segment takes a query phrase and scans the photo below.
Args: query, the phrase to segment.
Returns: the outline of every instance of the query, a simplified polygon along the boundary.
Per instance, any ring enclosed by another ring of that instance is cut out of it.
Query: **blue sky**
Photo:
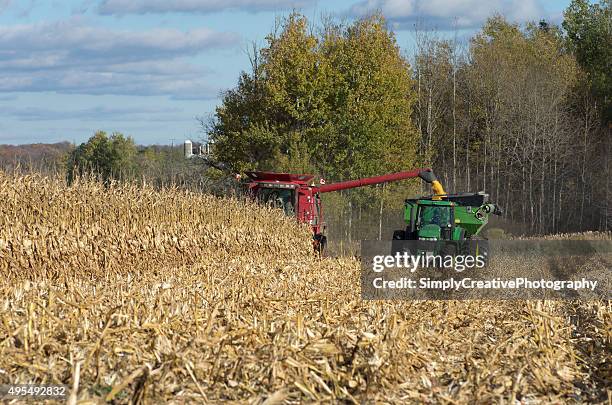
[[[382,10],[395,32],[400,45],[408,55],[413,47],[413,27],[416,20],[430,27],[439,29],[443,35],[455,24],[462,39],[470,36],[490,14],[498,12],[517,23],[543,18],[559,23],[569,0],[343,0],[335,1],[291,0],[0,0],[0,143],[14,144],[68,141],[83,142],[97,130],[118,131],[131,136],[140,144],[168,144],[201,137],[195,117],[211,115],[219,103],[221,92],[234,86],[240,72],[250,69],[246,49],[252,40],[264,45],[265,35],[273,29],[276,18],[285,16],[294,8],[315,20],[323,14],[352,19],[374,10]]]

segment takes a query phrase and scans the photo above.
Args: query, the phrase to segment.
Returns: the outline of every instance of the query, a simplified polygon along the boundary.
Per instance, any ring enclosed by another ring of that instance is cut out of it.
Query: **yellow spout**
[[[442,185],[438,180],[435,180],[431,183],[434,195],[433,200],[439,200],[443,199],[441,197],[445,195],[446,195],[446,193]]]

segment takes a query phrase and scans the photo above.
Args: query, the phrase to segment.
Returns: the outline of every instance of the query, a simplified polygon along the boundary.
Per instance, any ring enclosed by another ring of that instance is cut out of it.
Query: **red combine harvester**
[[[316,251],[324,250],[327,240],[324,234],[325,226],[320,194],[330,192],[402,180],[419,177],[428,183],[432,185],[434,195],[441,195],[445,194],[443,187],[437,180],[432,170],[427,168],[407,171],[331,184],[322,184],[316,185],[313,181],[314,175],[265,172],[247,172],[246,174],[250,180],[247,185],[253,197],[262,203],[274,206],[283,209],[286,215],[296,217],[299,222],[308,224],[312,227],[313,235],[313,241]]]

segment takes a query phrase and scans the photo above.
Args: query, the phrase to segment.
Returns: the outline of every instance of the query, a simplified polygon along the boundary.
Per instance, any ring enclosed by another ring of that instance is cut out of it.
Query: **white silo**
[[[187,160],[193,156],[193,145],[191,141],[189,140],[185,140],[184,145],[184,155]]]

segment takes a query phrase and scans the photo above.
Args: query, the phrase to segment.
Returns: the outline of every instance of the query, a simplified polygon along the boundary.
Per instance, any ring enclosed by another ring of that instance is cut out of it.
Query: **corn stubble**
[[[349,258],[316,258],[312,253],[309,230],[275,211],[232,199],[219,199],[172,189],[161,191],[129,185],[103,186],[86,178],[69,187],[60,180],[35,176],[21,177],[0,173],[0,268],[6,281],[0,287],[0,383],[59,383],[73,386],[78,374],[78,384],[69,403],[234,402],[260,404],[319,402],[461,403],[522,402],[542,403],[605,401],[605,357],[610,348],[610,307],[608,302],[572,303],[541,301],[519,302],[429,302],[361,301],[359,285],[359,262]]]

